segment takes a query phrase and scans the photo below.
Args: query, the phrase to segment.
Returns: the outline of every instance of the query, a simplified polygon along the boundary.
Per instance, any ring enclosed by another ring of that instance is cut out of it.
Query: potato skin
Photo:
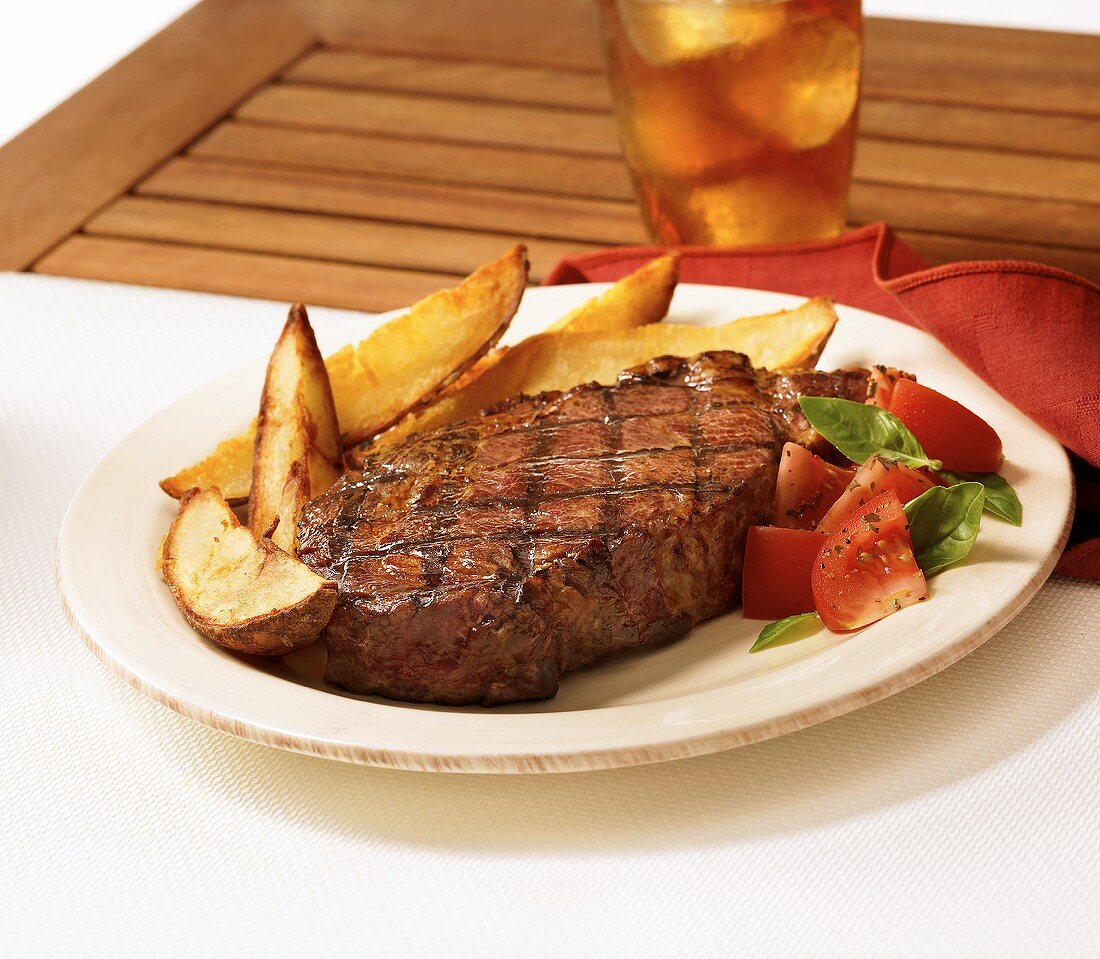
[[[296,559],[265,539],[258,538],[241,525],[217,488],[204,490],[194,489],[183,495],[178,513],[161,547],[161,573],[179,609],[192,627],[216,644],[235,652],[263,656],[282,655],[313,643],[330,619],[338,600],[337,583],[319,578]],[[194,547],[216,559],[228,550],[227,543],[232,537],[253,561],[259,556],[258,570],[253,566],[246,578],[240,578],[238,590],[243,595],[249,588],[262,589],[261,596],[275,600],[270,607],[246,618],[235,618],[233,608],[220,609],[218,618],[198,612],[196,597],[202,594],[202,585],[221,575],[241,575],[239,569],[227,574],[204,567],[201,559],[196,561]],[[289,589],[300,598],[288,605],[278,605],[278,594]],[[301,579],[294,585],[294,576],[306,576],[309,590],[304,597]]]
[[[338,600],[337,583],[326,583],[316,594],[291,607],[241,623],[228,626],[218,624],[191,614],[183,604],[178,604],[192,627],[218,645],[235,652],[261,656],[279,656],[304,647],[314,642],[331,617]],[[176,590],[169,585],[175,595]]]

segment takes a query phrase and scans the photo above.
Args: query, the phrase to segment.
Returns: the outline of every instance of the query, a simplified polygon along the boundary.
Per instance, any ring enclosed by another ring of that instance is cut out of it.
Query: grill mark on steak
[[[622,374],[614,388],[591,384],[566,392],[510,399],[477,418],[373,452],[360,450],[363,467],[306,507],[299,527],[300,555],[313,569],[340,582],[340,603],[326,631],[329,649],[327,680],[356,692],[447,704],[508,702],[554,695],[561,674],[616,650],[667,642],[738,602],[744,539],[749,525],[761,521],[770,504],[782,441],[807,434],[797,403],[798,391],[851,396],[866,390],[866,372],[774,374],[754,370],[740,354],[714,353],[687,360],[665,357]]]

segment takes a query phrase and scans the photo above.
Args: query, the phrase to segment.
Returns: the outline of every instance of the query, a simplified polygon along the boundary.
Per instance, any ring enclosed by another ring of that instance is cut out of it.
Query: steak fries
[[[835,325],[837,317],[831,299],[816,298],[791,311],[739,319],[714,328],[670,323],[654,323],[631,330],[573,332],[569,329],[533,335],[510,350],[491,369],[459,391],[443,396],[410,416],[375,441],[379,447],[391,446],[414,433],[421,433],[464,420],[515,395],[567,389],[586,382],[613,384],[621,371],[661,355],[692,356],[706,351],[725,350],[745,353],[756,366],[772,369],[810,367],[816,362]],[[368,443],[350,455],[353,464],[372,446]]]
[[[407,313],[386,323],[358,344],[346,346],[325,360],[338,419],[345,434],[344,445],[351,445],[386,429],[411,409],[436,395],[494,346],[514,316],[527,281],[526,249],[520,244],[499,259],[480,268],[454,288],[437,292],[414,305]],[[254,421],[246,431],[220,443],[208,457],[160,482],[162,490],[177,499],[193,487],[218,486],[231,504],[238,505],[248,500],[256,426]]]
[[[303,305],[293,306],[269,363],[262,395],[253,457],[249,527],[257,537],[268,536],[275,545],[293,555],[297,517],[305,503],[327,490],[343,473],[339,428],[329,380]]]

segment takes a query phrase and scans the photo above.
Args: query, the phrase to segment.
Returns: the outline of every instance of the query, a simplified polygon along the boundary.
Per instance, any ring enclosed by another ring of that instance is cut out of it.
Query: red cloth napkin
[[[683,281],[774,290],[807,296],[828,295],[842,303],[885,315],[930,332],[997,391],[1060,440],[1073,454],[1078,483],[1078,505],[1073,534],[1056,572],[1100,581],[1100,287],[1078,276],[1052,267],[1022,261],[970,261],[930,268],[883,223],[864,226],[835,239],[780,246],[733,249],[702,247],[683,247],[680,275]],[[562,259],[545,280],[546,284],[616,280],[664,250],[656,246],[611,249]]]

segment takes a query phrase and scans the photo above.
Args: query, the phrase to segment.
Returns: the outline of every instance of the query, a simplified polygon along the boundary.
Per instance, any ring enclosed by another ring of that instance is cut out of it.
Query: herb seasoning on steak
[[[326,630],[328,648],[327,681],[355,692],[421,702],[489,705],[554,696],[562,673],[623,649],[667,643],[738,603],[747,528],[764,520],[771,502],[782,443],[813,438],[796,402],[800,393],[864,399],[867,371],[772,373],[754,369],[740,353],[718,352],[687,359],[664,357],[620,374],[616,386],[583,385],[567,392],[515,398],[475,418],[363,455],[362,464],[304,510],[299,526],[300,557],[317,572],[339,582],[340,602]]]

